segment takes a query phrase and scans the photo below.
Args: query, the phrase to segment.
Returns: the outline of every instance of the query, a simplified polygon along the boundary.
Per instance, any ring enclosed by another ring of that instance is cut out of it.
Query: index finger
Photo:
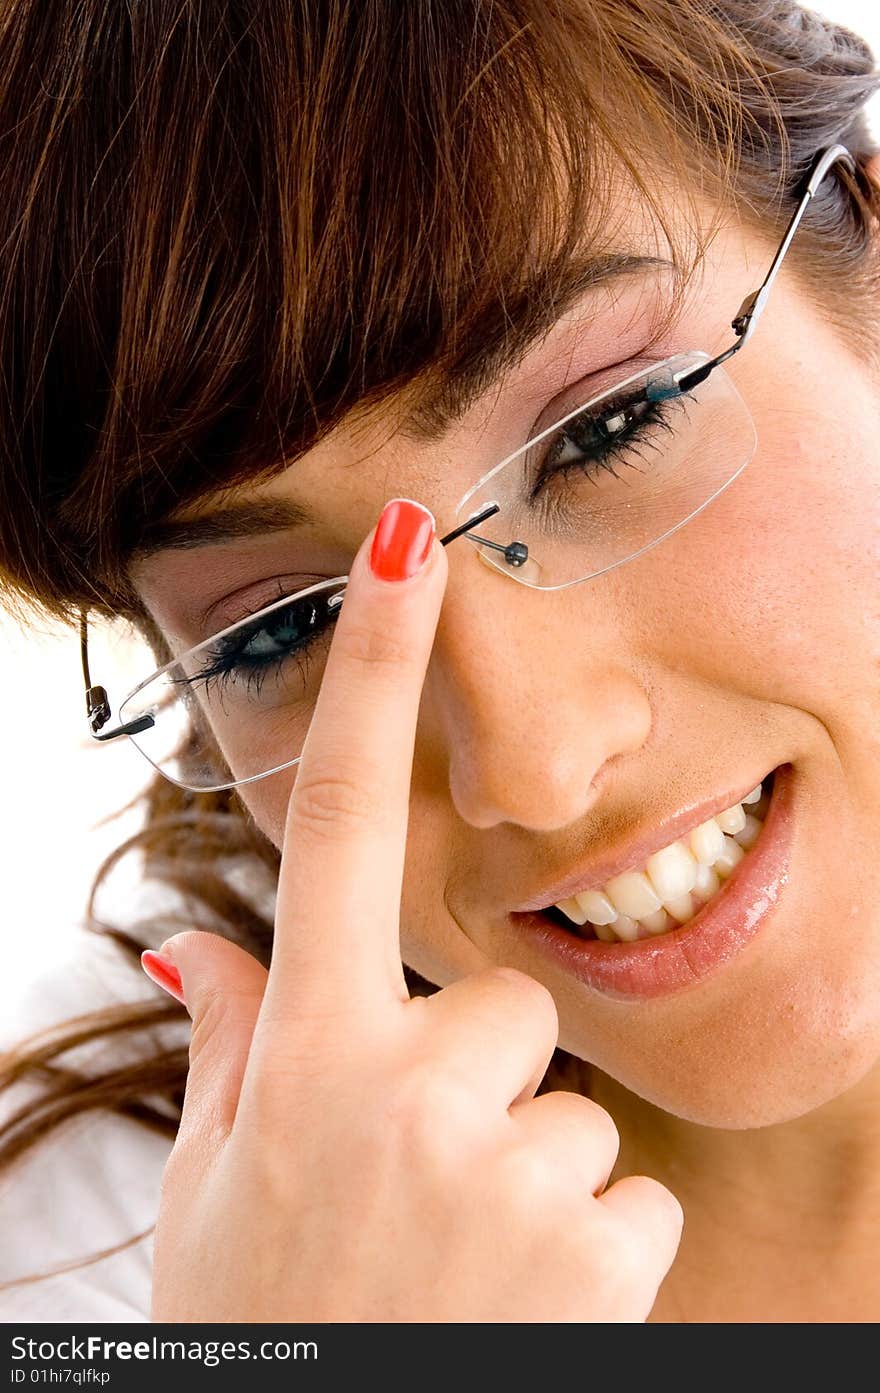
[[[359,1003],[375,1005],[407,998],[399,947],[399,920],[414,745],[421,693],[445,588],[447,566],[430,511],[408,500],[392,500],[355,557],[288,808],[278,889],[273,955],[264,1005],[269,1014],[300,1017],[311,1008],[324,1016],[329,1009],[350,1016]]]

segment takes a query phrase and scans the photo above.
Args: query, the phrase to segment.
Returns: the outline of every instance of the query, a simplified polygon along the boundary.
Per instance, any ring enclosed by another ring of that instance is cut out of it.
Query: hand
[[[308,741],[288,804],[270,972],[224,938],[195,932],[177,934],[163,951],[176,965],[193,1022],[190,1069],[181,1125],[165,1174],[155,1243],[153,1321],[168,1322],[644,1321],[679,1244],[682,1212],[672,1194],[648,1177],[629,1177],[606,1189],[619,1139],[609,1114],[585,1097],[560,1091],[534,1097],[556,1044],[558,1018],[546,988],[516,970],[498,967],[468,977],[427,998],[409,999],[399,956],[399,914],[417,710],[446,580],[446,553],[434,538],[425,566],[403,582],[379,579],[370,569],[367,540],[354,562]]]

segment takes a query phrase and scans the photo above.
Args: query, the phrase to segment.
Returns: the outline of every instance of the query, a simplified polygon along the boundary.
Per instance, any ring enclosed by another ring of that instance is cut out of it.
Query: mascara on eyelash
[[[615,402],[602,413],[586,411],[571,418],[544,456],[529,496],[534,502],[550,479],[578,472],[592,481],[603,470],[616,478],[614,464],[632,462],[628,457],[649,443],[647,436],[656,429],[672,431],[668,416],[670,408],[688,394],[668,390],[659,379],[653,391],[650,383],[635,396]],[[266,629],[267,619],[255,624],[251,633],[236,634],[227,638],[228,650],[221,643],[215,650],[208,665],[200,671],[177,681],[187,686],[216,684],[221,689],[237,678],[243,678],[249,696],[255,691],[258,697],[268,675],[290,661],[301,663],[301,674],[305,680],[311,651],[321,639],[325,639],[342,606],[343,594],[339,593],[326,599],[324,619],[290,647],[262,657],[243,657],[250,642]],[[582,458],[554,463],[553,456],[567,439],[577,447],[577,435],[587,425],[599,438],[591,453]],[[275,613],[283,617],[296,609],[297,601],[294,595],[289,604],[279,607]],[[627,422],[627,415],[640,406],[646,407],[644,416],[636,422]],[[619,430],[611,431],[606,425],[618,420],[622,423]],[[316,606],[312,604],[312,619],[316,617]]]
[[[326,634],[338,615],[342,595],[330,596],[325,602],[327,613],[323,622],[317,622],[311,631],[296,639],[293,646],[259,657],[243,657],[249,644],[260,634],[267,631],[270,618],[275,618],[277,622],[308,603],[313,621],[318,618],[317,607],[313,600],[306,598],[299,600],[294,594],[285,605],[276,605],[270,614],[258,620],[255,615],[253,624],[243,621],[243,632],[225,636],[207,655],[208,661],[202,669],[185,677],[174,679],[175,683],[192,688],[202,682],[206,690],[213,683],[221,689],[240,675],[244,676],[249,696],[254,686],[258,693],[273,668],[279,668],[292,659],[300,663],[303,676],[306,672],[310,651]]]
[[[632,398],[618,402],[600,414],[587,411],[571,418],[541,461],[537,477],[530,491],[530,501],[535,501],[553,477],[564,477],[570,473],[580,473],[593,482],[602,471],[614,474],[613,463],[627,463],[626,454],[652,442],[647,437],[656,429],[672,432],[673,428],[669,420],[669,411],[677,405],[682,405],[686,394],[679,392],[653,397],[641,392]],[[650,408],[644,419],[631,426],[628,434],[607,432],[589,454],[580,459],[554,462],[553,455],[558,453],[567,439],[578,448],[577,431],[587,425],[594,429],[601,428],[602,422],[622,417],[640,403]]]

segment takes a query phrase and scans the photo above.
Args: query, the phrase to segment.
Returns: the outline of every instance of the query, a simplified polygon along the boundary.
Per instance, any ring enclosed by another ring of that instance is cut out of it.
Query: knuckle
[[[589,1242],[590,1258],[597,1282],[607,1295],[618,1294],[626,1299],[645,1287],[647,1272],[644,1254],[634,1235],[621,1225],[602,1235],[602,1242],[597,1242],[595,1233],[591,1234]]]
[[[498,966],[487,970],[485,976],[488,984],[501,990],[516,1000],[517,1011],[524,1014],[536,1024],[558,1034],[558,1015],[555,1002],[549,990],[535,979],[522,971],[508,966]]]
[[[670,1265],[678,1244],[682,1215],[678,1201],[662,1184],[646,1176],[631,1176],[617,1182],[614,1189],[622,1188],[625,1202],[611,1211],[599,1202],[597,1209],[601,1213],[602,1237],[601,1251],[608,1257],[607,1281],[620,1291],[645,1297],[649,1306],[656,1294],[657,1286]]]
[[[569,1095],[577,1100],[579,1117],[582,1125],[588,1129],[592,1137],[601,1142],[603,1147],[615,1157],[619,1154],[620,1142],[619,1131],[610,1113],[598,1103],[581,1095]]]
[[[622,1227],[617,1233],[617,1241],[610,1246],[614,1276],[620,1285],[628,1289],[639,1284],[645,1277],[646,1265],[644,1246],[639,1240],[639,1236],[633,1230]]]
[[[335,758],[331,764],[323,761],[313,762],[297,781],[294,790],[292,812],[292,821],[299,830],[325,838],[333,838],[338,832],[374,823],[379,811],[376,789],[364,777],[364,767],[359,764],[355,769],[343,759]]]
[[[219,1034],[222,1048],[223,1027],[226,1021],[226,998],[221,988],[217,985],[210,985],[203,988],[199,996],[198,1012],[191,1028],[189,1048],[189,1056],[191,1064],[211,1048],[212,1044]]]
[[[616,1213],[610,1213],[595,1199],[589,1196],[578,1214],[570,1214],[569,1233],[574,1250],[579,1253],[597,1288],[607,1295],[623,1294],[630,1291],[643,1280],[645,1264],[637,1233]]]
[[[411,667],[414,661],[411,643],[405,634],[390,626],[383,627],[365,622],[353,621],[340,629],[337,638],[338,651],[344,662],[380,673]]]
[[[476,1108],[473,1092],[461,1078],[427,1060],[410,1067],[393,1088],[388,1106],[392,1127],[408,1151],[437,1158],[459,1156],[462,1137],[471,1131],[475,1122]]]
[[[638,1175],[629,1178],[631,1185],[637,1186],[646,1205],[652,1227],[659,1231],[670,1230],[680,1232],[683,1226],[684,1216],[681,1204],[673,1193],[661,1182],[647,1175]]]
[[[546,1212],[549,1205],[555,1216],[560,1204],[560,1178],[551,1162],[538,1146],[526,1144],[511,1146],[501,1160],[495,1183],[496,1192],[507,1197],[517,1212],[529,1214],[536,1217]]]
[[[271,1017],[266,1016],[271,1044],[266,1038],[253,1044],[248,1060],[247,1091],[249,1111],[269,1130],[287,1123],[314,1087],[326,1091],[328,1075],[328,1060],[325,1043],[316,1038],[312,1043],[307,1034],[290,1041],[280,1040]],[[289,1026],[290,1017],[278,1020],[283,1029]]]
[[[583,1095],[559,1089],[542,1095],[540,1099],[525,1106],[541,1108],[545,1119],[559,1125],[570,1139],[571,1145],[582,1150],[587,1146],[592,1154],[598,1149],[603,1157],[610,1161],[618,1155],[620,1143],[619,1132],[611,1115],[597,1103]]]

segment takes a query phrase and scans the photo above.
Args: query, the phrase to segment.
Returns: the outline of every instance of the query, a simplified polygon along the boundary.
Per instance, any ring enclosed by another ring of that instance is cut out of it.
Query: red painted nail
[[[370,554],[370,566],[374,575],[385,581],[401,581],[412,577],[420,570],[429,557],[435,533],[435,522],[430,510],[408,499],[393,499],[385,505],[375,532]]]
[[[168,960],[152,950],[145,950],[141,955],[141,964],[148,977],[179,1001],[185,1004],[180,973]]]

